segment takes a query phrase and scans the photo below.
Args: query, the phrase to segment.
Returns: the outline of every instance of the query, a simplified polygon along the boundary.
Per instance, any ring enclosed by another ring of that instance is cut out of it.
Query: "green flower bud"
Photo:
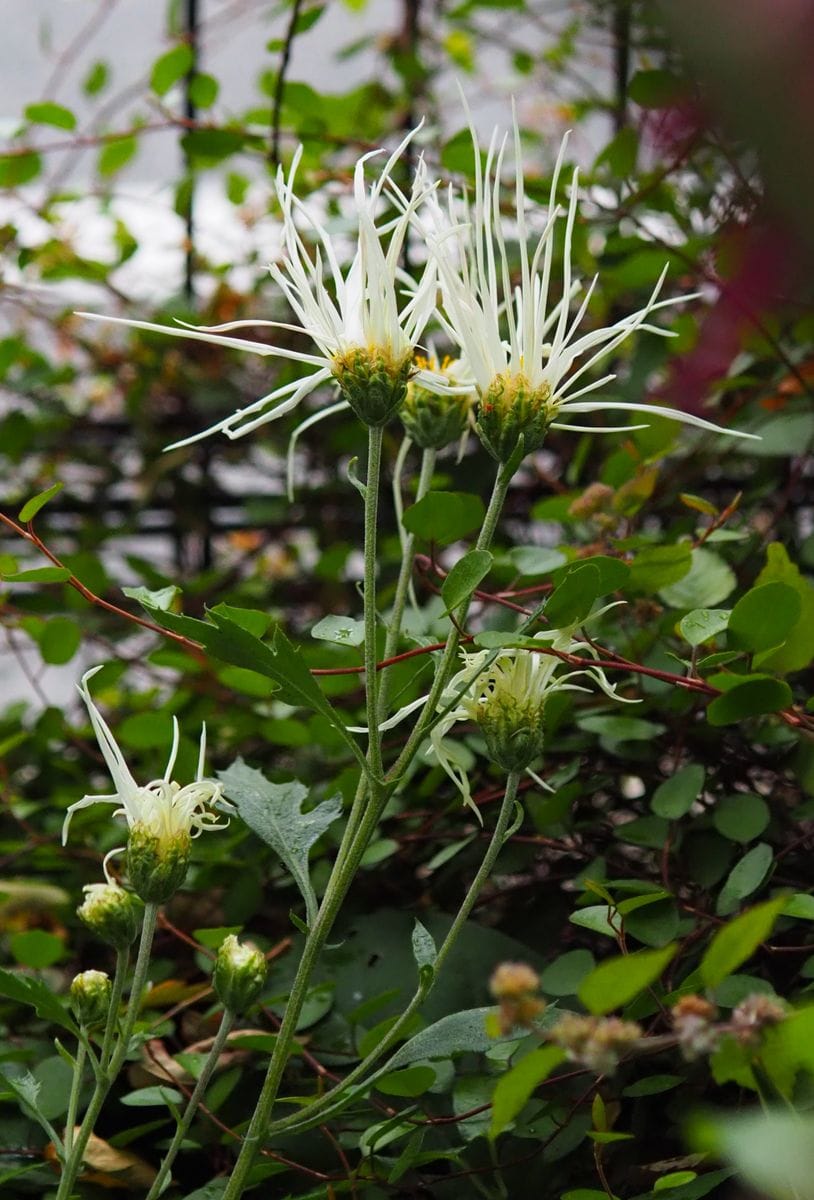
[[[218,952],[212,978],[213,990],[224,1007],[234,1013],[241,1013],[250,1007],[258,997],[266,981],[267,973],[267,962],[262,952],[254,946],[239,943],[235,935],[230,935],[225,938]]]
[[[130,830],[126,858],[128,876],[135,893],[146,903],[162,904],[167,902],[183,883],[187,873],[191,849],[191,836],[186,832],[178,831],[162,836],[155,834],[142,824],[134,824]]]
[[[389,351],[376,347],[367,349],[359,346],[337,355],[332,361],[332,370],[343,397],[360,420],[366,425],[376,428],[385,426],[400,408],[405,398],[408,381],[414,370],[411,351],[397,359]]]
[[[103,941],[118,950],[127,948],[136,938],[142,923],[144,907],[138,897],[115,883],[96,883],[84,886],[85,899],[77,910],[77,915],[84,924]]]
[[[109,976],[104,972],[96,970],[87,970],[77,975],[72,981],[69,994],[70,1002],[80,1024],[86,1028],[106,1021],[109,1010],[112,986]]]
[[[473,401],[473,393],[437,395],[414,381],[407,384],[406,396],[399,415],[409,437],[420,449],[440,449],[458,441],[466,430]],[[415,365],[443,374],[453,382],[453,373],[457,363],[445,361],[439,368],[433,359],[429,361],[416,358]]]
[[[500,463],[507,463],[520,447],[523,455],[531,453],[542,445],[549,425],[555,414],[556,408],[551,401],[551,390],[548,384],[544,383],[535,388],[524,374],[503,373],[493,379],[485,395],[481,396],[476,427],[479,438],[490,455]]]

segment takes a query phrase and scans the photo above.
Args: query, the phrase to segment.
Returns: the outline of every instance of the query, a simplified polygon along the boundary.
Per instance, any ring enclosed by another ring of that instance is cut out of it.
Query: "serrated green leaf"
[[[40,980],[18,975],[0,968],[0,994],[16,1002],[33,1007],[43,1019],[60,1026],[76,1034],[76,1028],[66,1009],[46,984]]]
[[[308,860],[311,848],[341,814],[342,806],[340,797],[336,796],[324,801],[305,813],[302,806],[308,795],[308,789],[297,781],[281,784],[272,783],[261,773],[239,759],[225,771],[218,773],[227,797],[235,804],[242,819],[280,858],[292,876],[305,901],[308,924],[313,924],[317,911],[317,900],[310,878]]]

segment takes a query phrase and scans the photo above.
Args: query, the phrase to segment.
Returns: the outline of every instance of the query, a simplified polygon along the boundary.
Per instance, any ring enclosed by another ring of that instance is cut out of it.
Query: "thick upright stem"
[[[366,702],[368,729],[368,762],[373,779],[380,779],[382,774],[381,741],[378,712],[377,635],[378,630],[376,596],[376,564],[378,506],[383,428],[368,428],[368,461],[365,491],[364,522],[364,584],[365,674]]]
[[[264,1083],[223,1200],[234,1200],[242,1194],[254,1159],[268,1127],[271,1113],[292,1048],[298,1020],[316,963],[352,881],[383,805],[381,738],[379,730],[377,673],[376,543],[383,430],[369,428],[368,463],[365,487],[364,572],[364,604],[366,707],[369,732],[368,754],[369,780],[361,779],[343,839],[317,917],[308,933]]]
[[[139,1011],[141,998],[146,981],[159,906],[148,903],[145,908],[139,948],[127,1010],[117,1045],[107,1064],[102,1063],[94,1092],[59,1183],[56,1200],[68,1200],[82,1165],[84,1153],[106,1098],[126,1058],[130,1041]],[[108,1029],[111,1022],[108,1016]],[[114,998],[111,994],[111,1006]]]
[[[431,981],[420,984],[409,1003],[396,1022],[364,1059],[353,1068],[341,1083],[321,1097],[303,1114],[295,1113],[272,1124],[269,1131],[275,1133],[291,1129],[299,1131],[311,1126],[314,1120],[319,1119],[346,1090],[364,1078],[377,1061],[398,1041],[404,1028],[429,994],[445,961],[451,952],[483,889],[490,876],[504,842],[515,807],[520,776],[516,773],[509,773],[505,791],[492,836],[481,864],[451,925],[438,951]]]
[[[234,1023],[235,1015],[226,1009],[222,1016],[220,1025],[193,1091],[189,1099],[172,1141],[165,1155],[158,1173],[147,1195],[146,1200],[155,1200],[162,1193],[164,1184],[170,1173],[174,1161],[191,1124],[198,1107],[204,1096],[210,1080],[224,1047],[229,1033]]]

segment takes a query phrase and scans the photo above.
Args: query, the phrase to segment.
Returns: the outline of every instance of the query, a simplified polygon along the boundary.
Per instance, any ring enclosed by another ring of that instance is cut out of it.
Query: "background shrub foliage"
[[[752,100],[736,71],[721,79],[729,8],[720,2],[703,45],[689,3],[682,24],[665,30],[655,6],[622,1],[569,5],[541,53],[527,49],[549,18],[544,3],[472,1],[435,11],[410,1],[376,44],[372,78],[344,94],[327,95],[284,75],[298,37],[316,36],[324,7],[295,0],[248,111],[238,112],[206,65],[203,35],[172,5],[165,51],[130,95],[119,95],[103,55],[81,65],[93,115],[84,122],[49,94],[26,108],[0,159],[10,320],[0,346],[4,511],[0,557],[4,670],[23,673],[22,697],[0,707],[1,1072],[12,1081],[31,1070],[48,1120],[65,1121],[70,1074],[59,1045],[63,993],[76,970],[109,965],[106,953],[74,919],[77,899],[121,834],[98,808],[78,813],[69,846],[59,845],[64,812],[101,773],[85,712],[66,686],[90,663],[107,663],[93,685],[137,776],[161,773],[171,714],[182,722],[179,776],[194,773],[197,728],[208,722],[211,764],[228,772],[239,755],[293,814],[351,801],[359,767],[324,714],[278,689],[262,647],[279,624],[312,670],[359,667],[361,504],[347,477],[347,461],[364,452],[360,425],[345,417],[326,422],[297,446],[295,500],[285,498],[283,458],[294,418],[235,445],[218,438],[162,456],[161,448],[266,391],[268,367],[221,349],[80,323],[75,307],[161,320],[286,316],[256,249],[238,263],[203,256],[194,239],[200,186],[217,187],[250,232],[270,204],[269,172],[303,141],[302,182],[338,221],[338,192],[356,155],[427,116],[426,156],[446,172],[468,173],[470,152],[450,83],[495,61],[520,102],[531,196],[545,198],[560,127],[586,128],[601,147],[587,166],[574,258],[583,276],[601,276],[589,317],[600,325],[640,306],[666,261],[671,292],[701,292],[670,319],[675,339],[632,338],[618,366],[617,397],[669,401],[763,435],[740,443],[657,419],[632,435],[552,434],[516,477],[470,620],[473,629],[514,629],[517,613],[551,595],[560,623],[582,618],[596,601],[625,600],[590,628],[609,675],[636,707],[558,693],[547,712],[546,791],[523,779],[522,813],[449,963],[405,1036],[397,1063],[317,1128],[279,1139],[256,1173],[262,1195],[647,1197],[675,1200],[733,1194],[732,1164],[777,1196],[810,1151],[812,890],[814,583],[810,495],[814,324],[805,287],[806,229],[793,188],[779,189],[770,129],[803,121],[785,94],[745,141],[733,111],[760,102],[763,77],[798,63],[792,38],[752,61]],[[244,931],[269,954],[269,985],[222,1062],[188,1137],[177,1196],[215,1197],[251,1109],[298,958],[304,909],[290,870],[242,819],[198,843],[186,885],[163,913],[140,1028],[146,1038],[104,1113],[81,1195],[123,1187],[143,1194],[219,1018],[208,983],[214,951],[227,933]],[[423,759],[386,811],[314,980],[282,1094],[309,1098],[342,1078],[402,1009],[414,991],[413,922],[442,937],[476,870],[503,788],[472,727],[457,729],[454,751],[469,772],[481,827],[438,766]],[[640,1022],[652,1044],[610,1073],[541,1060],[538,1036],[491,1037],[484,1022],[490,973],[501,960],[523,960],[539,971],[549,1010],[616,1014]],[[191,235],[185,284],[156,308],[140,303],[116,282],[139,245],[114,203],[154,126],[176,132],[182,160],[174,202]],[[429,501],[407,517],[418,537],[414,581],[420,607],[403,650],[446,637],[441,581],[479,529],[492,468],[474,437],[461,458],[440,456]],[[792,1015],[752,1041],[729,1036],[689,1063],[670,1041],[669,1009],[686,992],[705,992],[725,1021],[747,995],[783,996]],[[9,1089],[0,1094],[0,1181],[9,1197],[47,1195],[55,1180],[47,1138]],[[64,153],[96,157],[91,195],[111,234],[104,257],[88,258],[68,214],[80,194],[56,167]],[[400,556],[393,507],[385,490],[379,598],[388,605]],[[416,653],[390,668],[392,695],[403,703],[426,690],[429,657]],[[321,894],[343,826],[327,819],[311,851],[311,884]],[[322,692],[364,723],[359,674],[321,675]],[[760,1104],[799,1107],[797,1132],[778,1114],[747,1127],[725,1116]],[[243,634],[198,648],[205,601]],[[402,436],[396,422],[384,435],[388,480]],[[415,457],[407,459],[405,506],[418,477]],[[399,727],[384,742],[389,762],[405,739]],[[793,177],[807,170],[802,152],[783,163]],[[267,5],[256,5],[259,37],[266,37]],[[12,214],[35,213],[37,236]]]

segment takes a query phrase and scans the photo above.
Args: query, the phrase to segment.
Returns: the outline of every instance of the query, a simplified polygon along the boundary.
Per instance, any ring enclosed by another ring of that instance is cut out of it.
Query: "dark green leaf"
[[[678,946],[674,943],[661,948],[641,950],[630,954],[617,956],[602,962],[583,980],[578,993],[580,999],[590,1012],[596,1015],[603,1015],[626,1004],[646,988],[659,979],[665,968],[675,955]]]
[[[466,554],[454,564],[442,585],[441,592],[444,603],[448,612],[455,610],[464,600],[468,599],[488,573],[492,564],[492,556],[488,551],[475,549]]]
[[[729,689],[712,701],[707,710],[707,720],[713,726],[723,726],[763,714],[776,712],[792,703],[792,692],[786,682],[763,675],[752,675],[741,679],[737,676],[714,676],[710,681],[715,686],[725,686]]]
[[[403,517],[403,526],[409,532],[425,540],[445,544],[459,540],[482,525],[486,513],[480,497],[468,493],[436,491],[428,493],[419,501],[405,510]]]
[[[769,936],[776,920],[786,905],[788,897],[783,895],[755,906],[730,921],[716,932],[700,963],[700,974],[705,986],[714,988],[750,958],[759,945]]]
[[[705,775],[704,768],[698,764],[688,764],[662,783],[656,790],[651,801],[651,807],[654,813],[669,820],[676,820],[687,814],[703,789]]]
[[[159,96],[165,96],[172,86],[185,76],[191,70],[193,63],[193,49],[185,42],[172,48],[158,58],[153,65],[150,82],[151,89]]]
[[[753,652],[781,646],[789,636],[801,616],[801,600],[796,590],[783,582],[770,582],[754,588],[738,601],[732,611],[728,625],[728,640],[735,648]]]

